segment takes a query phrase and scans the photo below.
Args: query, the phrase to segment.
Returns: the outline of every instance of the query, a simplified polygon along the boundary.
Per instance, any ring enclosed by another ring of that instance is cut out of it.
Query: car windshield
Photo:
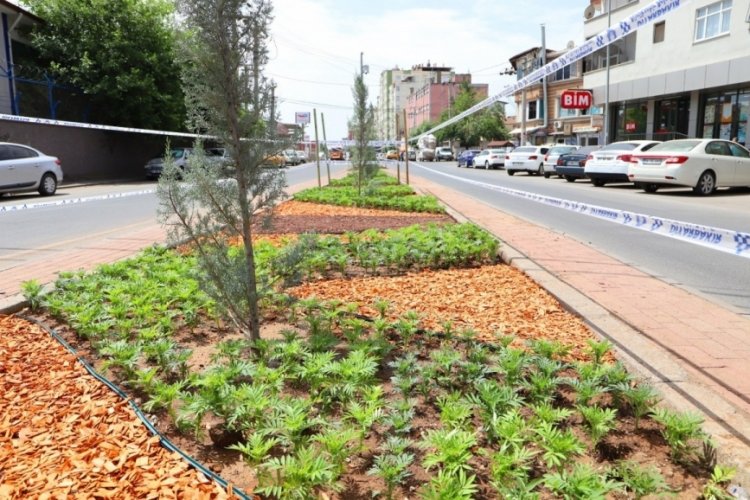
[[[179,159],[180,158],[184,155],[185,151],[185,149],[179,148],[178,149],[174,149],[170,150],[171,158],[175,159]]]
[[[684,152],[691,151],[702,142],[698,140],[675,140],[673,141],[669,141],[662,143],[656,145],[650,149],[651,152],[658,151],[673,151]]]
[[[504,151],[499,149],[493,149],[489,151],[492,154],[504,154]]]
[[[512,151],[515,153],[523,153],[536,152],[537,147],[519,147]]]

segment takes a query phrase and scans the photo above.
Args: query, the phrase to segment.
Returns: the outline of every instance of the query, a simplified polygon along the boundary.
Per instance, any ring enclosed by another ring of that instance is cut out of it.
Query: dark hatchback
[[[457,163],[457,167],[468,167],[473,165],[473,158],[481,152],[477,149],[470,149],[464,151],[458,156]]]
[[[555,172],[559,175],[563,177],[569,182],[573,182],[577,179],[581,179],[585,178],[584,169],[587,159],[592,152],[599,150],[602,146],[586,146],[566,154],[560,155],[555,166]]]

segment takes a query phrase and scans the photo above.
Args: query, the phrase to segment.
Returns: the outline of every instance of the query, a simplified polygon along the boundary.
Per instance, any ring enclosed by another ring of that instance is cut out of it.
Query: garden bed
[[[56,315],[68,318],[61,322],[48,314],[41,315],[110,377],[121,380],[166,436],[233,485],[280,496],[324,491],[330,498],[372,498],[374,492],[399,498],[497,498],[501,493],[513,497],[633,497],[637,488],[659,495],[672,491],[679,498],[698,498],[710,478],[706,467],[699,465],[701,433],[693,419],[682,419],[691,432],[682,435],[682,445],[667,441],[664,430],[680,417],[667,411],[650,417],[655,397],[647,387],[632,379],[585,325],[519,271],[492,261],[494,256],[482,251],[463,261],[451,253],[466,239],[476,238],[476,248],[487,244],[477,232],[453,233],[446,215],[390,213],[359,208],[336,208],[291,201],[281,205],[270,231],[284,235],[310,230],[342,234],[342,244],[323,236],[302,240],[304,252],[292,252],[306,270],[297,276],[280,267],[289,296],[272,296],[264,303],[263,342],[251,346],[220,319],[211,305],[188,280],[190,265],[170,263],[157,278],[174,296],[157,315],[167,319],[170,336],[161,340],[158,316],[153,331],[138,329],[139,352],[132,354],[132,343],[102,340],[121,324],[106,317],[82,327],[87,308]],[[157,252],[145,255],[131,266],[115,266],[92,288],[76,288],[77,276],[64,275],[60,283],[85,302],[87,293],[98,293],[106,302],[129,292],[109,285],[136,278],[134,269],[157,268],[170,257]],[[403,268],[387,258],[403,240],[421,243],[415,229],[406,228],[384,239],[377,233],[353,234],[365,227],[383,229],[423,223],[442,247],[410,256],[411,264]],[[318,252],[350,253],[344,265],[315,261]],[[294,240],[274,237],[268,247],[259,246],[259,259]],[[144,339],[144,331],[162,343],[162,352]],[[120,312],[126,322],[139,316],[132,312]],[[152,289],[141,285],[140,294],[147,297]],[[96,328],[107,327],[102,338]]]

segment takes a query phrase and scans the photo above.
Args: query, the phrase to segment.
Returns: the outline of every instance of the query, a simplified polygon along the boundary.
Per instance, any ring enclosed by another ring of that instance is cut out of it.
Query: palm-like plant
[[[257,431],[251,435],[249,439],[243,443],[239,443],[229,446],[229,448],[240,452],[244,458],[251,466],[255,466],[263,462],[272,448],[279,443],[279,439],[273,436],[268,437],[268,431]]]
[[[329,455],[338,469],[339,473],[343,472],[345,460],[355,448],[355,441],[360,434],[357,430],[350,427],[330,426],[322,433],[315,436],[313,440],[319,443],[322,447]]]
[[[473,413],[471,403],[462,397],[461,393],[457,392],[452,393],[438,398],[437,403],[440,410],[440,420],[445,426],[451,429],[462,427],[467,420],[471,418]]]
[[[657,408],[653,413],[653,419],[663,425],[662,435],[670,446],[672,458],[677,462],[683,462],[687,461],[694,456],[697,450],[697,442],[704,441],[708,438],[702,429],[703,419],[700,415],[687,412],[683,413],[678,413],[666,408]]]
[[[584,419],[584,426],[588,434],[592,441],[593,446],[596,447],[607,434],[616,427],[617,410],[610,408],[601,408],[597,406],[586,406],[580,405],[576,407]]]
[[[449,472],[445,470],[440,470],[437,475],[432,477],[429,483],[420,490],[419,495],[422,500],[471,500],[478,491],[476,484],[476,479],[474,475],[467,475],[463,468],[454,473]]]
[[[585,447],[570,430],[564,432],[553,426],[553,424],[543,422],[534,430],[538,436],[537,444],[543,450],[542,457],[549,469],[560,469],[575,455],[579,455],[585,451]]]
[[[322,454],[313,447],[307,446],[298,449],[295,454],[274,458],[262,464],[258,469],[259,493],[277,498],[306,500],[315,497],[317,493],[323,490],[339,491],[342,487],[338,481],[337,467]]]
[[[630,408],[633,414],[635,421],[635,428],[638,429],[640,421],[643,417],[651,413],[660,400],[660,396],[653,387],[645,383],[641,383],[634,387],[629,384],[620,384],[621,390],[621,396],[623,400]]]
[[[407,469],[414,459],[414,455],[409,453],[401,453],[396,455],[392,454],[379,455],[375,457],[372,467],[367,472],[367,474],[377,476],[383,479],[386,485],[386,498],[390,500],[393,498],[393,490],[411,474]]]
[[[544,477],[544,483],[551,491],[566,499],[604,499],[609,494],[616,491],[622,491],[624,485],[608,478],[607,474],[593,468],[589,464],[576,463],[570,472],[563,470],[547,473]]]
[[[477,444],[476,436],[470,432],[459,429],[438,429],[429,431],[422,441],[421,446],[428,450],[423,461],[423,466],[428,469],[439,467],[448,474],[452,475],[462,470],[470,470],[468,462],[472,457],[471,449]]]

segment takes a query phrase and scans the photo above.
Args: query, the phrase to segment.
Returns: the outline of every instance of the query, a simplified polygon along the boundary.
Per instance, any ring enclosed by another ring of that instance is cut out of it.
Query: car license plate
[[[651,158],[645,158],[641,160],[642,164],[647,165],[659,165],[663,162],[662,161],[661,159]]]
[[[578,161],[569,161],[565,164],[568,166],[580,166],[580,162]]]
[[[522,166],[524,163],[525,162],[515,161],[511,163],[515,166]]]
[[[613,160],[613,157],[611,156],[602,156],[597,158],[599,159],[597,160],[605,161],[609,161]]]

